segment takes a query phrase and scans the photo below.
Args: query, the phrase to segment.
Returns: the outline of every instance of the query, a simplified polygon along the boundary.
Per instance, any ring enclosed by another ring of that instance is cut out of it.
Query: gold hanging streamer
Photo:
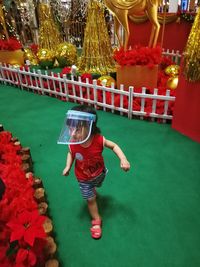
[[[87,20],[84,37],[83,51],[79,63],[78,67],[80,72],[96,73],[100,73],[101,75],[116,71],[115,68],[115,64],[112,55],[112,50],[110,40],[107,29],[104,16],[104,10],[101,4],[96,1],[90,1],[88,8],[88,13]]]
[[[200,81],[200,8],[199,8],[193,24],[189,35],[184,53],[183,52],[184,57],[183,68],[183,72],[186,77],[187,80],[192,81]]]
[[[38,8],[39,14],[39,25],[40,23],[39,30],[39,46],[40,48],[44,48],[52,50],[54,50],[58,44],[62,41],[61,38],[60,34],[54,22],[53,18],[49,4],[46,4],[40,3]]]
[[[3,30],[3,35],[1,32],[0,35],[1,40],[4,34],[5,36],[8,41],[9,37],[7,30],[5,21],[3,8],[3,4],[1,2],[3,1],[0,1],[0,26],[2,26]]]

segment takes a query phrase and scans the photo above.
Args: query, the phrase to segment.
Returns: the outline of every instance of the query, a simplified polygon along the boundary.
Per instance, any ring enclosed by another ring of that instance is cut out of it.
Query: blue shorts
[[[82,196],[84,199],[88,199],[92,198],[96,196],[96,187],[101,187],[102,184],[108,171],[107,169],[104,169],[102,173],[96,177],[91,180],[84,182],[79,182],[79,186],[81,191]]]

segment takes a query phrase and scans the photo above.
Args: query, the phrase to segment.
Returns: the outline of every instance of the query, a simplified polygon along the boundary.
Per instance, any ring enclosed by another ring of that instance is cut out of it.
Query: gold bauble
[[[179,75],[180,67],[179,65],[171,65],[165,68],[165,73],[170,76],[174,77],[178,75]]]
[[[99,81],[100,85],[106,86],[107,87],[111,87],[111,85],[113,82],[115,87],[116,83],[115,79],[108,75],[104,75],[100,77],[97,79]]]
[[[176,89],[178,85],[178,81],[179,81],[177,76],[175,77],[170,77],[167,82],[167,89]]]
[[[25,62],[26,60],[30,60],[29,61],[31,65],[36,65],[38,64],[38,60],[34,53],[33,53],[31,49],[27,48],[24,48],[24,58]]]
[[[55,58],[55,53],[52,51],[48,49],[40,48],[38,51],[37,55],[39,62],[40,66],[43,68],[52,68],[54,64]]]
[[[69,66],[76,64],[77,58],[77,52],[76,48],[73,44],[66,42],[62,42],[64,43],[59,44],[56,49],[56,58],[60,66],[60,67]]]

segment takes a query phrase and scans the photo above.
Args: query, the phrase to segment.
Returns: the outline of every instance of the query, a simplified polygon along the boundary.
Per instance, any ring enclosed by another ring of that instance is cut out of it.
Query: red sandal
[[[97,239],[101,238],[102,232],[101,226],[102,222],[101,219],[95,219],[97,220],[92,220],[92,227],[90,229],[92,238]],[[96,227],[97,226],[99,227]]]

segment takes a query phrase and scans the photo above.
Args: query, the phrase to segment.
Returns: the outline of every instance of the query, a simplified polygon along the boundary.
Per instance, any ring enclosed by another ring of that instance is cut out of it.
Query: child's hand
[[[69,175],[70,168],[69,167],[65,167],[62,173],[62,175],[67,176]]]
[[[125,171],[128,171],[130,168],[130,164],[126,158],[123,158],[120,163],[120,167]]]

